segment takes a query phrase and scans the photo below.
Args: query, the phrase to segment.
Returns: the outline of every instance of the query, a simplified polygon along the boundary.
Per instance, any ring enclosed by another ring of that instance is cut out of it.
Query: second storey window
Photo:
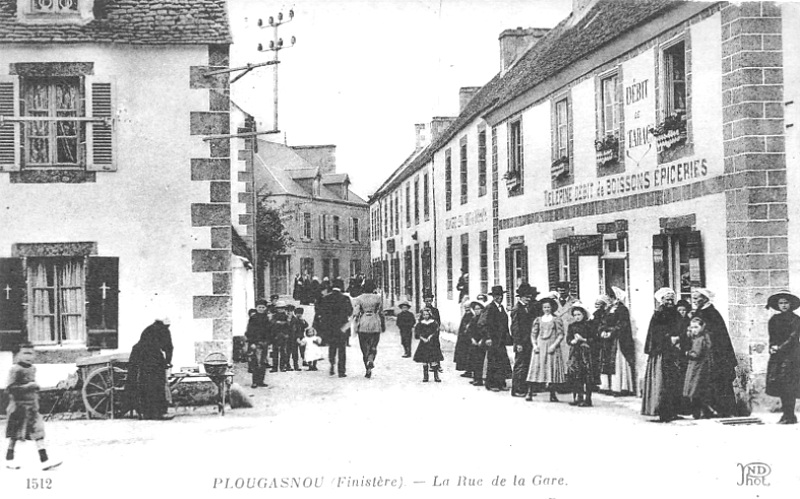
[[[424,218],[427,222],[430,218],[430,209],[429,186],[429,176],[426,172],[423,177],[423,188],[424,186],[423,194],[423,198]]]
[[[668,116],[686,114],[686,82],[685,47],[684,42],[680,42],[663,51],[664,57],[666,82],[665,101],[665,111]]]
[[[351,219],[351,240],[356,242],[360,241],[359,228],[359,219],[354,217],[352,218]]]
[[[406,186],[405,195],[406,203],[405,207],[406,215],[406,226],[407,228],[411,227],[412,222],[411,221],[411,184],[407,182]]]
[[[445,153],[445,207],[446,211],[451,210],[452,206],[452,173],[451,152],[449,148]]]
[[[616,93],[618,77],[615,73],[615,75],[605,78],[601,82],[601,92],[602,105],[601,109],[602,115],[602,130],[601,136],[617,136],[619,131],[619,111]]]
[[[312,230],[311,213],[305,212],[303,215],[303,237],[307,239],[312,239]]]
[[[486,134],[486,130],[482,129],[478,135],[478,184],[479,190],[478,197],[485,195],[487,191],[487,157]]]
[[[417,226],[420,222],[420,217],[419,194],[419,178],[417,177],[414,181],[414,222]]]
[[[328,238],[327,227],[327,215],[322,214],[320,218],[320,239],[323,240],[327,240]]]
[[[340,240],[340,220],[338,216],[333,216],[333,237],[336,241]]]
[[[468,173],[467,148],[466,137],[461,140],[460,149],[460,204],[466,204],[468,200]]]
[[[79,145],[84,143],[84,128],[80,122],[62,119],[83,116],[83,99],[80,78],[26,78],[22,80],[22,117],[43,118],[45,120],[25,121],[24,132],[25,165],[32,167],[79,167],[82,162],[83,152]]]
[[[568,124],[567,101],[568,100],[564,99],[556,103],[556,159],[564,158],[568,158]]]

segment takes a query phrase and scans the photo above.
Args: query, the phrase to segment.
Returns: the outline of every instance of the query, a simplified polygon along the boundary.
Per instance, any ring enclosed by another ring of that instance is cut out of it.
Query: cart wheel
[[[106,419],[122,415],[123,397],[122,392],[128,372],[122,368],[116,367],[104,366],[91,372],[83,383],[82,396],[87,413],[90,418]]]

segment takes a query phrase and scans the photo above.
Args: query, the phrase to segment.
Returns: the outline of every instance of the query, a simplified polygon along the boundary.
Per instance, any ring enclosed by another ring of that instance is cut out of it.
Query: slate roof
[[[16,2],[29,0],[0,0],[0,43],[81,43],[90,42],[146,45],[161,44],[232,44],[227,12],[227,0],[95,0],[95,19],[84,25],[68,24],[25,24],[18,22]]]
[[[312,199],[311,193],[302,187],[296,180],[313,178],[319,170],[297,154],[291,147],[276,143],[259,140],[254,168],[255,174],[256,192],[260,194],[289,195]],[[351,190],[348,190],[348,200],[344,200],[326,185],[341,184],[341,179],[347,177],[347,174],[323,174],[321,180],[320,195],[314,199],[362,204],[367,205],[366,201]]]
[[[483,86],[457,118],[436,140],[417,156],[400,172],[392,176],[370,199],[377,199],[385,191],[392,189],[430,161],[435,153],[441,149],[473,121],[494,107],[512,100],[557,74],[628,31],[686,2],[674,0],[599,0],[584,16],[579,22],[572,24],[572,14],[562,21],[529,50],[503,75],[499,73]]]

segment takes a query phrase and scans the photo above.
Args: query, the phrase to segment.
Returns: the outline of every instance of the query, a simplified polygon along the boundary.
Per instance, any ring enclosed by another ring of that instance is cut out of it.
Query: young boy
[[[36,370],[33,364],[34,350],[31,344],[22,344],[16,358],[16,363],[10,368],[7,390],[10,396],[10,402],[7,409],[8,418],[6,432],[6,437],[10,440],[6,456],[7,468],[12,469],[20,469],[14,462],[14,455],[16,443],[22,440],[35,440],[43,470],[50,470],[60,465],[61,461],[49,460],[44,442],[45,435],[43,419],[39,412],[39,387],[35,380]]]
[[[252,388],[265,387],[268,385],[264,381],[266,370],[268,367],[268,346],[271,332],[269,318],[267,311],[268,305],[265,300],[261,299],[256,301],[256,313],[252,314],[249,320],[245,335],[248,345],[248,369],[252,376]]]
[[[289,370],[289,366],[287,344],[292,333],[289,317],[287,313],[287,304],[281,300],[275,303],[275,312],[272,317],[270,322],[270,326],[272,333],[272,343],[273,347],[272,356],[272,367],[271,372],[276,372],[279,370],[282,372]]]
[[[416,321],[413,313],[410,312],[410,305],[407,301],[403,301],[397,306],[401,309],[396,318],[396,324],[400,331],[401,343],[404,349],[404,353],[402,357],[407,358],[411,356],[412,332]]]
[[[302,345],[302,341],[305,337],[305,332],[309,326],[307,322],[303,317],[304,310],[301,306],[294,309],[295,323],[295,339],[299,349],[299,354],[305,360],[305,346]],[[304,360],[302,363],[304,367],[309,364]]]
[[[286,313],[289,320],[289,336],[286,343],[286,354],[287,370],[292,371],[299,371],[299,341],[303,338],[302,331],[298,331],[300,324],[298,319],[294,312],[296,308],[291,304],[286,304]]]

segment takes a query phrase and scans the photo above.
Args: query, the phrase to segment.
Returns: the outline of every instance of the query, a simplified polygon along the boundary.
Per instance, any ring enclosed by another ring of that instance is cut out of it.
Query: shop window
[[[656,290],[664,286],[673,288],[676,292],[678,299],[690,300],[691,294],[691,287],[705,287],[704,253],[701,232],[688,230],[653,235],[653,252],[654,286]]]
[[[466,204],[468,200],[468,169],[467,146],[466,137],[461,139],[460,148],[460,204]]]
[[[505,255],[506,259],[506,285],[508,289],[507,302],[509,306],[513,306],[515,295],[515,290],[524,282],[528,282],[528,250],[527,246],[519,244],[515,244],[506,249]]]
[[[480,266],[480,293],[488,293],[489,272],[488,265],[488,231],[481,231],[479,234],[479,244]]]
[[[452,237],[447,237],[446,242],[446,261],[447,283],[447,298],[451,300],[453,299],[453,244]]]
[[[450,211],[452,207],[452,173],[451,152],[448,148],[445,152],[445,207],[446,211]]]
[[[37,257],[33,258],[0,258],[0,350],[12,350],[21,342],[28,341],[35,345],[64,345],[97,346],[105,348],[117,348],[118,338],[118,259],[109,257]]]
[[[509,195],[516,195],[522,193],[524,170],[524,157],[522,127],[522,120],[519,118],[510,122],[508,126],[508,169],[505,175],[505,178]]]
[[[479,190],[478,197],[484,196],[487,192],[487,156],[486,133],[486,129],[481,129],[478,135],[478,186]]]

